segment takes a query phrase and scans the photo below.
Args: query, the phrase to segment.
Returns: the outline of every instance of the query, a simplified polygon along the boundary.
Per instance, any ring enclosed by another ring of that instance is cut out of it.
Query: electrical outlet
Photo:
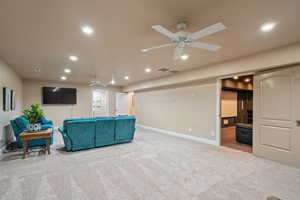
[[[215,137],[216,136],[215,131],[211,131],[211,136]]]

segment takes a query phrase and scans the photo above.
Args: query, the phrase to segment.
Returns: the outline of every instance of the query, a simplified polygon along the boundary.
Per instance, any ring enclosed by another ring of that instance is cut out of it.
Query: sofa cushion
[[[23,130],[26,129],[29,124],[29,121],[23,117],[19,117],[15,119],[15,122],[18,128]]]

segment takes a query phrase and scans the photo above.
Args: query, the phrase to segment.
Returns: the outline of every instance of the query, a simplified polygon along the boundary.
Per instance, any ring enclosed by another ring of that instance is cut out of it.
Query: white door
[[[300,66],[283,69],[271,72],[265,72],[261,74],[255,75],[254,82],[254,138],[253,150],[254,154],[286,164],[298,167],[300,167],[300,88]]]
[[[128,94],[126,93],[116,93],[116,115],[128,115]]]
[[[92,116],[95,117],[104,116],[108,116],[108,92],[104,90],[98,89],[93,89],[92,92]]]

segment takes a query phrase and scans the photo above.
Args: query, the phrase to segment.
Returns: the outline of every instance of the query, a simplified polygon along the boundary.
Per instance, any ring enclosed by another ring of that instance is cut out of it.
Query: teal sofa
[[[23,144],[19,136],[19,135],[27,129],[27,125],[29,124],[29,121],[22,116],[20,116],[15,119],[10,121],[10,123],[14,133],[14,135],[16,139],[18,147],[21,148],[23,147]],[[45,117],[41,117],[41,119],[37,122],[41,124],[43,130],[44,129],[52,128],[52,132],[53,130],[53,123],[51,120],[47,120]],[[29,147],[40,146],[45,145],[45,139],[37,139],[29,141],[28,145]],[[52,145],[53,143],[53,135],[52,133],[51,140],[50,139]]]
[[[115,144],[128,142],[132,141],[134,137],[135,127],[135,122],[136,120],[134,116],[119,116],[117,117],[104,117],[86,118],[68,119],[64,120],[63,126],[59,127],[59,130],[62,134],[66,149],[69,151],[74,151],[98,147]]]

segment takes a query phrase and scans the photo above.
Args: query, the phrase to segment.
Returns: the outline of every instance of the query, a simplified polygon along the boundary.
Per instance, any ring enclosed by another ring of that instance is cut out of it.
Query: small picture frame
[[[3,110],[5,111],[9,111],[11,108],[11,90],[9,88],[5,87],[3,89]]]
[[[16,95],[14,90],[11,90],[11,109],[13,112],[16,108]]]

